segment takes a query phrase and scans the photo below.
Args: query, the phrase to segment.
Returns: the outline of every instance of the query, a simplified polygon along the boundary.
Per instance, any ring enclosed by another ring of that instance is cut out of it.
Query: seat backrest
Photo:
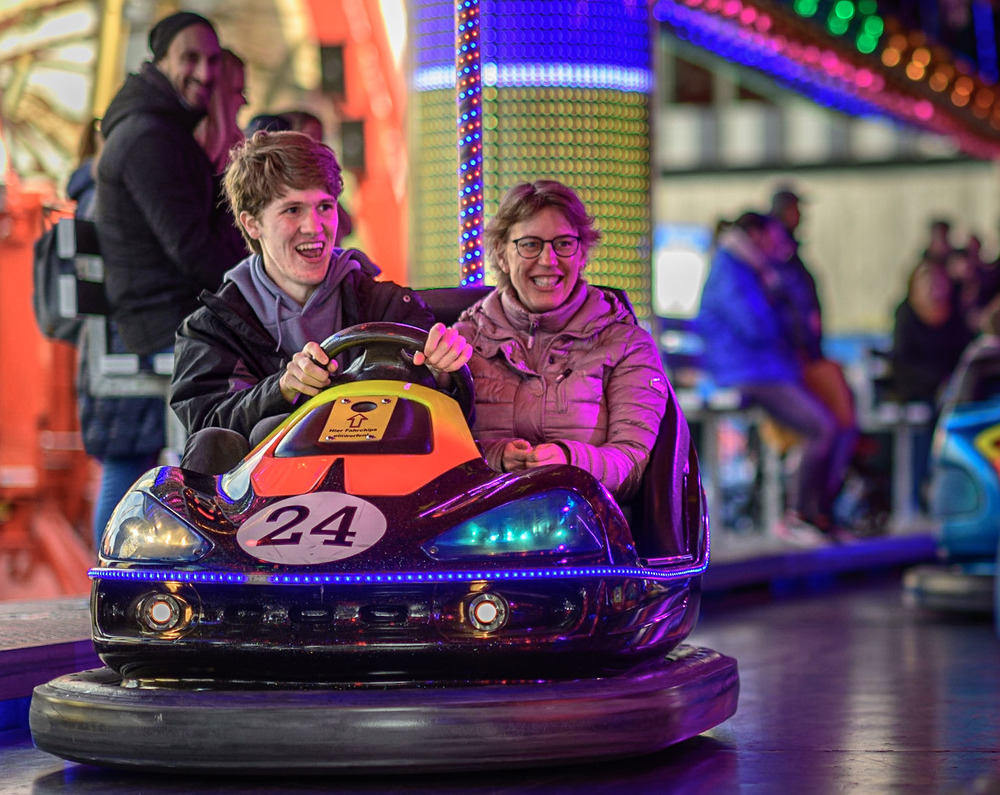
[[[425,288],[416,291],[431,310],[437,320],[449,326],[455,323],[462,312],[474,303],[484,297],[492,291],[493,287],[459,287]]]
[[[687,421],[673,391],[670,387],[666,409],[638,492],[625,507],[639,557],[652,562],[685,554],[698,555],[698,549],[692,548],[698,541],[698,525],[701,521],[702,499],[697,457]]]

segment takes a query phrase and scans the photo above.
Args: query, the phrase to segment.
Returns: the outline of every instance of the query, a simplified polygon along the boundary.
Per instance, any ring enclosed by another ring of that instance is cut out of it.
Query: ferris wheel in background
[[[0,0],[0,129],[12,169],[21,181],[62,184],[74,166],[80,137],[91,119],[94,78],[98,58],[100,23],[99,3],[88,0]]]

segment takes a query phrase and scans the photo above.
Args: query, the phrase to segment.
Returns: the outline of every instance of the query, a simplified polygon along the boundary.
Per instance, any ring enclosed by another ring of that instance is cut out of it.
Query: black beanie
[[[149,34],[149,45],[153,55],[153,63],[158,62],[166,55],[171,43],[178,33],[191,25],[202,24],[215,31],[214,27],[210,21],[197,13],[182,11],[168,16],[159,21],[151,30]]]

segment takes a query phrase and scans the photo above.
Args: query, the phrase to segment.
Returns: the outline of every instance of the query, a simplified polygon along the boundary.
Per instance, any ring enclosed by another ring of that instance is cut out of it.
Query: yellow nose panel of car
[[[253,490],[260,496],[273,497],[310,493],[319,487],[333,463],[339,459],[344,461],[344,493],[363,496],[402,496],[413,492],[456,466],[481,456],[458,403],[438,391],[420,385],[393,381],[364,381],[334,387],[313,398],[295,412],[267,444],[267,449],[252,473]],[[429,434],[429,439],[395,440],[386,436],[393,418],[408,403],[424,407],[430,418],[429,427],[421,428],[420,433]],[[286,441],[295,437],[296,428],[318,414],[323,421],[307,436],[309,443],[292,450]]]

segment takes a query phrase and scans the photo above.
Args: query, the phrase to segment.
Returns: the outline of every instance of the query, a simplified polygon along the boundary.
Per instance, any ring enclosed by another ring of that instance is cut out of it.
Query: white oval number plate
[[[245,522],[237,533],[237,541],[243,550],[259,560],[290,565],[305,565],[326,563],[351,557],[362,553],[381,539],[387,527],[386,517],[371,503],[350,495],[337,493],[312,493],[277,501]]]

